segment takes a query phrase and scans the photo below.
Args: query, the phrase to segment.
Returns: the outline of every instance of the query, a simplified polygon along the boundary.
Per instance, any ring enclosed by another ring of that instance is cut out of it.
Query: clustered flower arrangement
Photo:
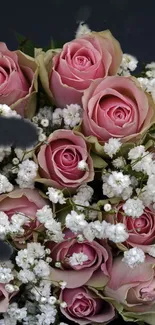
[[[12,254],[9,260],[0,262],[0,323],[7,325],[23,324],[27,325],[108,324],[120,315],[126,321],[132,321],[141,324],[155,325],[155,146],[155,63],[147,64],[137,77],[134,71],[139,63],[135,57],[123,53],[118,42],[109,31],[93,32],[85,25],[80,24],[75,39],[67,43],[61,48],[52,47],[46,51],[36,48],[32,57],[19,50],[14,52],[9,51],[4,43],[0,43],[0,114],[4,117],[27,118],[34,124],[38,134],[38,141],[35,146],[24,149],[13,147],[0,147],[0,239],[12,246]]]

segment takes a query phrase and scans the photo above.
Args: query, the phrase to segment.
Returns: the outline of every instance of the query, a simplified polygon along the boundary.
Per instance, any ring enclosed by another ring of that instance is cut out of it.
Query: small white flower
[[[16,290],[14,290],[14,286],[11,284],[7,284],[5,285],[5,289],[8,293],[12,293]]]
[[[41,120],[41,125],[46,128],[47,127],[49,126],[49,120],[44,118],[44,119]]]
[[[132,190],[131,186],[130,188],[131,182],[131,180],[129,175],[125,175],[121,172],[112,171],[110,175],[109,173],[106,177],[104,174],[103,179],[103,194],[111,198],[115,196],[122,196],[122,197],[127,195],[129,188]],[[131,190],[129,193],[131,196]]]
[[[34,186],[34,180],[37,174],[38,167],[37,164],[32,161],[28,159],[26,159],[20,164],[19,165],[19,169],[16,181],[20,188],[33,188]]]
[[[76,233],[82,231],[87,225],[87,221],[85,219],[85,215],[83,214],[78,214],[76,211],[72,210],[71,213],[66,216],[66,227],[70,229],[72,232]]]
[[[60,281],[59,284],[60,288],[63,290],[66,288],[67,282],[65,281]]]
[[[112,161],[113,166],[118,169],[123,169],[125,166],[125,159],[123,157],[119,157],[115,159]]]
[[[104,205],[104,209],[107,213],[108,212],[110,211],[112,207],[111,208],[111,204],[108,204],[108,203]]]
[[[21,116],[19,114],[18,115],[16,111],[11,109],[8,105],[4,104],[0,104],[0,115],[1,115],[5,117],[12,117],[21,118]]]
[[[124,224],[120,223],[115,224],[117,225],[109,224],[108,223],[105,229],[105,233],[107,238],[112,241],[116,243],[121,243],[125,241],[126,241],[129,236],[129,235],[126,228]]]
[[[155,68],[155,62],[152,62],[146,65],[146,69],[149,69],[154,70]]]
[[[83,265],[84,262],[88,261],[88,256],[82,252],[78,253],[73,253],[73,255],[69,257],[69,262],[71,266],[82,265]]]
[[[67,307],[67,303],[64,301],[60,303],[60,305],[62,308],[66,308]]]
[[[48,205],[46,205],[41,209],[37,210],[36,214],[37,218],[40,222],[40,223],[44,223],[50,219],[53,219],[53,213],[51,209]]]
[[[72,128],[73,128],[80,123],[81,118],[81,114],[82,108],[77,104],[69,104],[71,105],[66,105],[67,108],[64,108],[63,111],[63,117],[65,126]]]
[[[39,138],[38,138],[40,142],[44,142],[46,139],[46,135],[43,133],[42,132],[39,136]]]
[[[84,171],[88,171],[88,165],[85,160],[82,160],[78,162],[78,169]]]
[[[35,284],[36,280],[36,275],[31,271],[27,269],[22,269],[24,270],[20,270],[17,276],[20,281],[25,284],[31,282],[33,283],[34,282]]]
[[[12,191],[14,187],[9,181],[6,176],[5,176],[1,174],[0,175],[0,194],[10,192]]]
[[[60,268],[61,268],[61,262],[56,262],[55,265],[55,267]]]
[[[8,283],[14,279],[14,276],[11,269],[10,268],[0,267],[0,283]]]
[[[47,263],[43,260],[39,260],[36,266],[35,266],[33,270],[36,275],[40,277],[44,277],[49,276],[50,272],[50,268],[48,264],[49,263]]]
[[[80,22],[79,26],[78,27],[76,32],[76,36],[74,37],[78,38],[82,37],[91,33],[91,31],[86,23],[85,25],[84,22]]]
[[[56,204],[57,203],[64,204],[66,203],[66,199],[65,199],[62,191],[54,188],[52,187],[48,187],[48,192],[46,193],[49,197],[49,200],[54,203]]]
[[[48,300],[48,302],[50,305],[54,305],[57,301],[56,297],[54,296],[50,296]]]
[[[124,252],[124,258],[121,260],[125,263],[131,268],[133,268],[145,262],[145,256],[144,252],[139,248],[135,247],[129,250]]]
[[[138,62],[136,58],[133,56],[129,54],[124,53],[122,59],[121,65],[120,66],[119,73],[122,73],[120,74],[125,75],[125,72],[128,72],[130,69],[130,71],[134,71],[137,67]]]
[[[144,210],[144,206],[142,201],[140,199],[136,198],[137,199],[128,199],[125,203],[124,205],[123,203],[123,209],[127,216],[130,216],[134,218],[138,218],[142,215]]]
[[[60,108],[56,108],[53,113],[52,119],[52,123],[55,125],[60,126],[62,122],[62,120],[63,110]]]
[[[115,155],[120,148],[122,144],[121,145],[120,139],[114,138],[110,138],[109,141],[104,144],[104,151],[108,154],[106,155],[110,156],[112,159],[113,155]]]
[[[153,257],[155,257],[155,245],[151,245],[149,248],[148,254]]]

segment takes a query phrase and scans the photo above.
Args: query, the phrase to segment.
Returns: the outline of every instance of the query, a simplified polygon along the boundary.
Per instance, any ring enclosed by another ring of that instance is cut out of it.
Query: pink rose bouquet
[[[75,39],[58,48],[53,45],[46,51],[40,48],[33,49],[34,58],[28,55],[28,46],[22,45],[23,51],[10,52],[4,44],[0,42],[0,115],[10,121],[10,117],[19,117],[17,113],[21,114],[23,119],[18,118],[20,129],[12,131],[12,137],[16,134],[16,141],[12,140],[14,144],[10,147],[3,144],[0,148],[0,325],[75,325],[115,324],[115,321],[135,322],[139,325],[155,325],[155,319],[155,102],[154,79],[155,63],[148,64],[136,77],[137,59],[131,55],[123,53],[118,42],[109,31],[93,32],[85,25],[80,24]],[[37,144],[30,146],[30,134],[24,135],[28,144],[22,149],[17,147],[17,132],[22,136],[24,117],[29,119],[38,139]],[[37,70],[39,70],[39,87],[37,90]],[[37,91],[37,103],[34,102]]]

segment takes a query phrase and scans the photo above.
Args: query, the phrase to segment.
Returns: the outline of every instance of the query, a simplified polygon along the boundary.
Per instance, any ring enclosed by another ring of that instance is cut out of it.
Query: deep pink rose
[[[155,112],[154,107],[149,104],[146,94],[138,87],[138,83],[134,78],[118,76],[114,76],[112,77],[108,77],[104,79],[99,79],[92,82],[89,88],[85,91],[82,99],[84,111],[82,129],[83,127],[83,133],[87,136],[95,136],[102,143],[109,140],[110,137],[121,138],[123,142],[127,141],[134,137],[137,138],[149,128],[153,122]]]
[[[82,184],[93,180],[94,177],[93,162],[89,154],[89,150],[85,141],[81,134],[77,134],[70,130],[62,130],[62,129],[53,132],[49,137],[47,145],[42,145],[39,152],[37,157],[40,168],[40,176],[44,179],[36,180],[58,188],[62,188],[66,187],[71,189],[72,188],[76,188]],[[88,170],[84,171],[78,169],[78,161],[84,160],[88,165]]]
[[[94,32],[87,36],[80,38],[74,40],[64,45],[62,51],[58,54],[54,56],[53,61],[53,67],[50,73],[49,82],[49,87],[53,95],[58,106],[64,108],[66,104],[70,104],[74,103],[81,104],[81,99],[84,89],[88,88],[92,80],[99,78],[102,78],[108,75],[112,75],[116,74],[122,59],[122,52],[120,46],[118,42],[112,35],[109,31],[106,31],[98,33]]]
[[[5,43],[0,43],[0,104],[6,104],[16,110],[20,115],[25,116],[29,115],[31,117],[35,111],[36,107],[36,101],[37,81],[37,77],[38,71],[37,65],[34,60],[34,59],[30,57],[19,51],[13,52],[15,51],[9,51]]]
[[[70,320],[74,321],[74,322],[79,324],[84,325],[91,323],[109,323],[115,316],[115,311],[113,306],[108,302],[104,300],[98,296],[92,291],[85,287],[78,287],[80,288],[70,289],[65,289],[61,292],[60,297],[59,299],[67,303],[67,307],[65,308],[61,308],[61,312]]]
[[[123,215],[122,205],[120,205],[117,214],[114,216],[108,216],[106,220],[112,223],[123,223],[126,227],[128,231],[129,236],[126,242],[119,244],[120,248],[124,246],[128,248],[134,247],[138,247],[142,249],[146,254],[149,250],[151,245],[155,244],[155,213],[148,208],[144,208],[144,213],[139,218],[135,218],[135,219],[130,216]]]
[[[129,270],[129,266],[122,261],[122,256],[118,257],[114,260],[112,269],[110,273],[111,279],[105,288],[105,295],[112,298],[123,305],[124,310],[138,313],[138,312],[144,313],[153,309],[155,314],[155,272],[154,268],[155,264],[155,259],[147,255],[144,263],[133,268]],[[150,324],[155,324],[151,323],[147,322]],[[138,314],[136,314],[137,316],[138,319]],[[143,320],[143,318],[140,319]]]
[[[12,296],[13,295],[11,295],[7,292],[5,288],[5,284],[1,284],[0,282],[0,313],[5,313],[7,310],[9,305],[9,301]]]
[[[25,224],[24,228],[25,232],[23,236],[21,237],[16,237],[15,240],[17,244],[21,242],[25,239],[27,239],[31,237],[34,231],[39,229],[40,225],[36,218],[36,214],[37,210],[43,208],[47,203],[47,201],[43,199],[37,190],[27,189],[16,189],[11,192],[6,194],[4,194],[0,195],[0,211],[2,211],[6,213],[10,219],[12,215],[19,212],[24,214],[29,217],[29,223]]]
[[[52,281],[59,281],[63,280],[67,282],[67,288],[75,288],[86,284],[95,287],[101,287],[105,285],[109,279],[109,272],[111,268],[112,262],[112,256],[111,251],[108,245],[103,241],[99,243],[95,241],[90,242],[86,240],[82,242],[78,242],[76,237],[72,233],[68,232],[63,242],[57,244],[51,242],[48,246],[51,250],[52,266],[51,277]],[[88,260],[84,262],[80,265],[72,266],[70,263],[69,258],[75,253],[79,253],[81,252],[88,256]],[[55,262],[61,262],[62,270],[55,267]]]

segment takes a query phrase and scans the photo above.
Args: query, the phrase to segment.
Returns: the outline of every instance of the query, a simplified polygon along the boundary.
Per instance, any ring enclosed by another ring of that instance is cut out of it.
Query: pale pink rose
[[[30,57],[19,51],[10,51],[4,43],[0,42],[0,104],[6,104],[16,110],[20,115],[25,116],[29,114],[31,116],[34,112],[36,108],[36,102],[37,80],[36,82],[38,71],[37,65],[34,60],[34,59]]]
[[[52,281],[59,281],[63,280],[67,282],[67,288],[75,288],[86,284],[95,287],[101,287],[105,285],[109,279],[109,273],[111,268],[112,262],[112,256],[111,251],[108,245],[103,240],[99,243],[95,241],[90,242],[86,240],[82,242],[78,242],[76,236],[69,231],[65,236],[65,240],[62,242],[57,244],[52,242],[47,244],[51,251],[52,264],[51,277]],[[69,259],[74,253],[79,253],[82,252],[88,256],[88,260],[81,265],[71,266]],[[62,270],[55,267],[55,262],[61,262]]]
[[[155,264],[155,259],[147,255],[145,261],[142,265],[139,265],[134,268],[129,270],[129,266],[122,261],[122,256],[118,257],[114,260],[112,269],[110,273],[111,279],[106,287],[104,292],[105,296],[111,297],[119,303],[123,305],[124,310],[139,313],[138,312],[144,313],[147,312],[153,307],[153,311],[155,307],[155,272],[154,268]],[[151,325],[152,323],[147,322]],[[138,318],[138,313],[136,317]]]
[[[150,245],[154,245],[155,243],[155,215],[154,211],[150,210],[149,208],[145,208],[143,213],[140,217],[135,219],[130,216],[127,216],[123,214],[122,206],[121,204],[118,208],[117,213],[116,215],[111,215],[107,216],[106,220],[112,223],[123,223],[126,227],[128,231],[129,236],[125,243],[119,244],[119,248],[124,247],[124,246],[128,248],[134,247],[138,247],[142,249],[143,251],[147,253],[150,249]]]
[[[7,310],[9,305],[9,301],[12,296],[13,295],[11,295],[7,292],[5,288],[5,284],[1,284],[0,282],[0,313],[5,313]]]
[[[112,77],[107,77],[104,79],[100,79],[93,81],[89,88],[84,93],[82,100],[84,110],[82,127],[83,129],[83,133],[87,136],[96,136],[100,143],[107,141],[112,137],[119,138],[124,142],[129,140],[147,131],[153,122],[155,115],[155,111],[154,106],[151,106],[145,93],[139,87],[137,82],[133,77],[114,76]]]
[[[83,136],[79,133],[75,133],[70,130],[64,130],[60,129],[55,131],[51,134],[47,140],[48,144],[42,145],[37,156],[38,162],[40,169],[39,174],[44,179],[35,180],[58,188],[63,188],[67,187],[69,189],[76,188],[82,184],[93,180],[94,176],[93,162],[90,156],[88,148]],[[84,171],[78,169],[78,161],[84,160],[88,165],[88,170]]]
[[[36,217],[36,214],[37,210],[42,208],[47,204],[46,200],[42,198],[38,191],[34,189],[16,189],[11,192],[6,194],[4,194],[0,195],[0,211],[1,211],[5,212],[8,216],[11,221],[11,219],[12,215],[16,213],[22,213],[29,218],[29,222],[28,223],[24,225],[25,232],[23,236],[21,237],[16,237],[15,240],[17,244],[21,242],[25,239],[28,239],[32,237],[33,231],[38,230],[41,226]]]
[[[66,106],[66,104],[70,104],[74,103],[81,104],[81,99],[84,89],[88,88],[92,80],[99,78],[102,78],[108,75],[112,75],[116,74],[122,59],[122,52],[120,46],[118,42],[112,35],[109,31],[105,31],[98,33],[94,32],[87,36],[80,38],[74,40],[65,44],[61,52],[53,57],[53,66],[49,76],[49,87],[55,99],[57,105],[62,108]]]
[[[62,290],[61,294],[59,299],[67,303],[67,307],[65,308],[61,308],[61,312],[70,320],[74,322],[79,324],[84,325],[91,323],[95,323],[106,324],[110,322],[115,316],[115,311],[113,306],[108,302],[104,300],[92,291],[89,289],[85,287],[80,287],[78,288],[70,289],[66,289]]]

